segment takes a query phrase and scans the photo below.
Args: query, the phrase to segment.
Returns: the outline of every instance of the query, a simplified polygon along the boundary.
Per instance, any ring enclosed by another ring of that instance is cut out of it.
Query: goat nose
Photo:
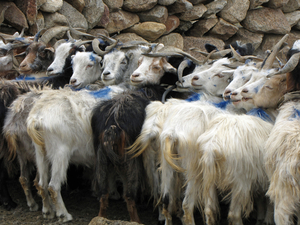
[[[237,92],[234,92],[230,94],[233,96],[237,95]]]
[[[132,74],[131,76],[136,78],[137,76],[138,78],[140,74],[136,73]]]
[[[105,76],[109,75],[111,73],[108,71],[104,71],[103,74]]]
[[[246,88],[241,91],[244,93],[248,93],[248,88],[247,90]]]
[[[55,69],[52,68],[49,68],[48,67],[47,72],[51,72]]]
[[[226,89],[224,92],[225,95],[228,95],[231,91],[232,90]]]
[[[77,80],[74,78],[73,77],[70,81],[71,86],[72,85],[75,84]]]
[[[23,68],[27,66],[27,64],[26,63],[22,63],[18,66],[21,68]]]

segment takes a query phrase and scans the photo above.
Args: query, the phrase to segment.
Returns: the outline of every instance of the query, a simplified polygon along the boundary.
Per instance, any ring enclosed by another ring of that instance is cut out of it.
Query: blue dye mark
[[[300,118],[300,111],[294,107],[293,113],[289,118],[289,120],[297,119],[298,121]]]
[[[22,41],[26,39],[23,37],[18,37],[16,38],[15,39],[15,40],[20,41]]]
[[[110,87],[106,87],[104,88],[96,91],[92,91],[88,93],[96,98],[109,99],[111,98],[109,94],[110,94],[111,90],[111,88]]]
[[[258,117],[267,122],[269,122],[273,123],[273,120],[271,118],[263,109],[259,108],[255,108],[247,112],[247,115],[255,116]]]
[[[100,44],[105,45],[105,41],[100,38],[98,39],[100,43]]]
[[[202,94],[198,93],[194,93],[196,94],[193,94],[186,99],[185,101],[190,102],[197,101],[201,99]]]
[[[216,87],[216,85],[212,85],[215,87]]]
[[[36,78],[34,77],[28,77],[24,75],[20,75],[14,79],[17,80],[36,80]]]
[[[219,103],[213,103],[214,106],[223,110],[225,110],[228,104],[230,104],[230,101],[223,101]]]
[[[259,87],[255,87],[254,89],[255,93],[258,93],[259,89]]]
[[[247,59],[245,62],[245,64],[247,64],[252,61],[251,59]]]
[[[245,80],[245,77],[243,75],[242,80]]]
[[[93,53],[91,53],[89,59],[94,62],[96,61],[95,56]]]

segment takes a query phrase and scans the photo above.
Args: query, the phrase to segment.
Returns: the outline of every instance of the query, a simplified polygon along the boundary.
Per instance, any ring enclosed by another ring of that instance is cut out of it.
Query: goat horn
[[[74,38],[71,36],[70,31],[69,29],[67,32],[68,40],[71,42],[75,42]]]
[[[65,32],[70,29],[69,27],[65,26],[59,26],[57,27],[53,27],[47,30],[42,36],[39,41],[40,41],[46,44],[47,45],[50,40],[58,34],[64,32]]]
[[[173,85],[171,86],[165,90],[165,92],[163,93],[162,100],[163,105],[165,103],[167,94],[171,92],[172,90],[176,88],[176,85]]]
[[[84,32],[82,32],[78,30],[80,28],[75,28],[69,27],[71,32],[73,35],[84,36],[88,37],[95,38],[95,36]]]
[[[276,56],[278,53],[281,47],[284,43],[288,37],[289,35],[287,34],[285,35],[284,35],[280,41],[273,47],[270,55],[269,55],[265,61],[266,62],[262,64],[262,68],[260,69],[264,69],[266,70],[272,68],[272,66]]]
[[[227,49],[219,51],[214,50],[214,54],[213,52],[210,57],[212,59],[218,59],[223,57],[229,53],[231,53],[231,49]],[[209,53],[201,51],[195,48],[191,48],[188,50],[194,51],[200,53],[205,56],[207,57],[211,52]]]
[[[204,65],[211,57],[216,51],[217,50],[214,50],[212,51],[208,54],[203,62]]]
[[[183,72],[185,68],[189,67],[190,63],[191,62],[187,59],[183,60],[180,64],[178,68],[178,79],[181,84],[183,81],[182,76],[183,78]]]
[[[118,41],[114,39],[101,34],[97,34],[101,39],[105,39],[108,43],[109,41],[109,44],[113,44]]]
[[[90,43],[93,41],[91,40],[80,41],[82,40],[75,42],[75,46],[79,47],[79,46]]]
[[[38,42],[39,38],[40,35],[43,30],[44,32],[44,29],[42,29],[36,33],[34,37],[34,41],[33,39],[34,42]]]
[[[294,70],[298,64],[299,62],[300,56],[300,52],[298,53],[292,55],[292,56],[285,65],[285,66],[275,73],[276,74],[281,74],[290,72]]]
[[[54,49],[58,49],[56,48],[62,44],[62,43],[66,43],[68,41],[64,39],[61,39],[57,41],[56,42],[53,46]]]
[[[111,51],[112,49],[116,47],[119,42],[119,40],[116,41],[116,42],[111,45],[106,47],[105,50],[107,52]]]

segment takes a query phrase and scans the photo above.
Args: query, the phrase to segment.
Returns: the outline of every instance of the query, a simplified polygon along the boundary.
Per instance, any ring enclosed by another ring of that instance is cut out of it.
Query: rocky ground
[[[13,225],[17,224],[28,225],[54,225],[58,224],[57,219],[49,220],[44,220],[42,216],[41,210],[34,212],[30,212],[26,204],[26,200],[22,189],[17,179],[12,179],[7,183],[13,200],[18,204],[17,208],[7,212],[1,205],[0,208],[0,225]],[[99,203],[96,197],[92,196],[89,186],[84,186],[74,191],[67,191],[65,187],[63,187],[62,194],[66,207],[73,217],[73,220],[67,224],[78,225],[88,225],[93,218],[97,216],[99,208]],[[110,200],[110,203],[108,213],[108,219],[113,220],[129,221],[129,218],[125,202],[122,200]],[[158,220],[157,222],[158,215],[157,210],[153,209],[152,202],[147,203],[138,204],[138,211],[142,222],[146,225],[158,225]],[[222,211],[221,216],[221,225],[227,224],[226,216],[227,212],[227,207],[224,205],[221,206]],[[196,225],[200,225],[204,224],[200,212],[196,211],[195,216]],[[255,219],[248,219],[243,223],[246,225],[255,224]],[[181,223],[178,218],[173,218],[173,225],[180,225]],[[40,198],[36,193],[35,198],[41,208],[42,204]],[[255,213],[251,216],[253,217]]]

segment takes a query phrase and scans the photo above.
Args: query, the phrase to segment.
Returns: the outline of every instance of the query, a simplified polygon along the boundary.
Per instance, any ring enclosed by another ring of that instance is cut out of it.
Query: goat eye
[[[220,78],[223,78],[224,76],[225,75],[218,74],[214,75]]]
[[[121,64],[124,64],[122,65],[127,64],[127,60],[125,59],[123,60],[122,60]]]
[[[265,86],[266,88],[272,90],[273,88],[269,86]]]
[[[228,84],[229,83],[233,80],[232,79],[231,77],[227,79]]]
[[[91,68],[93,65],[94,64],[89,64],[85,67],[87,68]]]

